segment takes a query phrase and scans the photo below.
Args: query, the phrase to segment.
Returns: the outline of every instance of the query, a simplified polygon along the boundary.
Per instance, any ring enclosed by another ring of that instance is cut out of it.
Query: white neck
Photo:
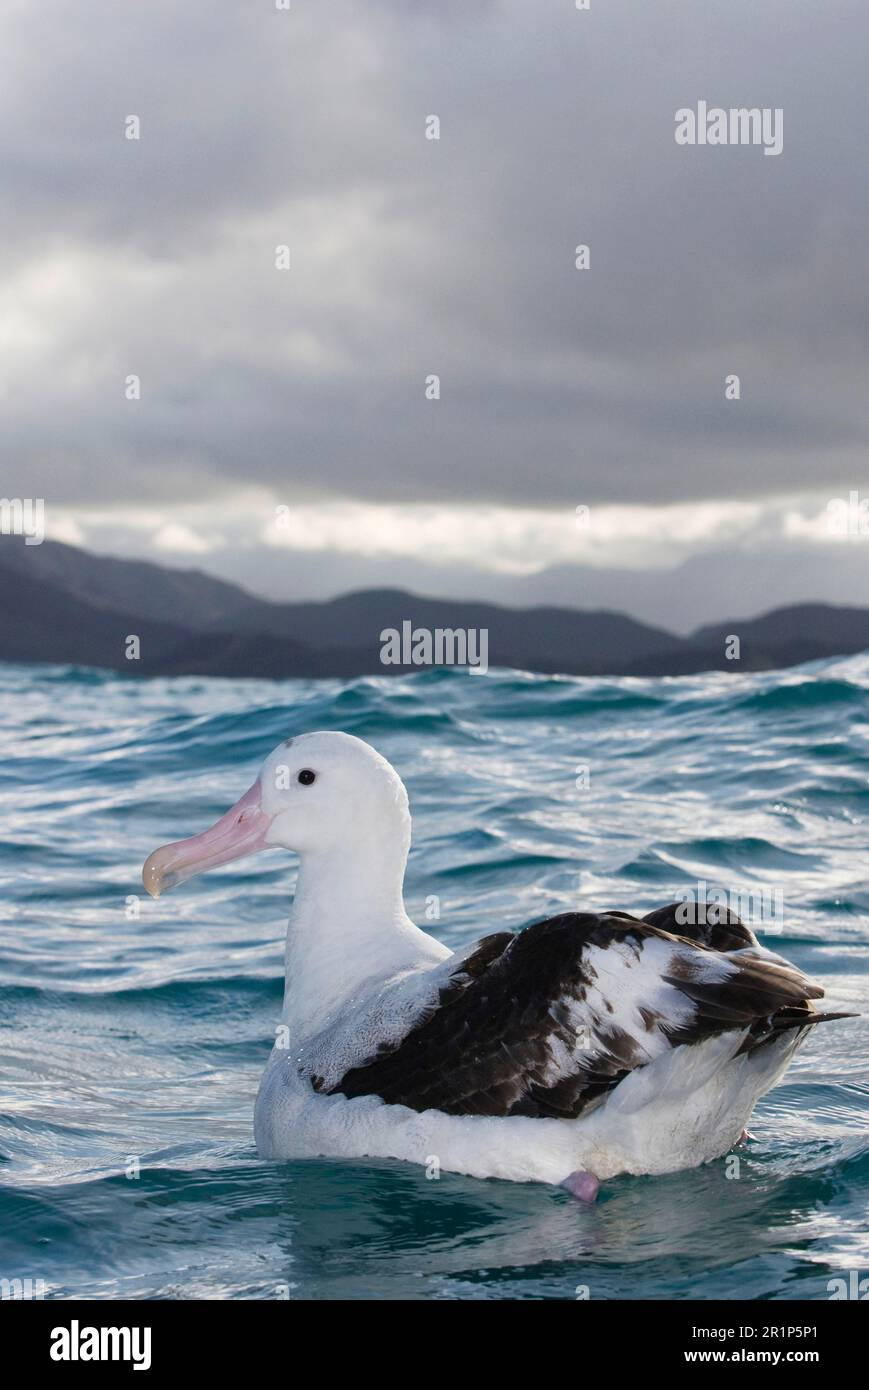
[[[410,922],[405,910],[402,889],[409,837],[406,833],[386,848],[381,838],[363,837],[357,842],[337,849],[304,853],[301,858],[294,904],[288,927],[285,957],[286,979],[282,1020],[289,1025],[294,1042],[306,1041],[331,1023],[365,982],[389,978],[399,971],[440,961],[451,952]]]

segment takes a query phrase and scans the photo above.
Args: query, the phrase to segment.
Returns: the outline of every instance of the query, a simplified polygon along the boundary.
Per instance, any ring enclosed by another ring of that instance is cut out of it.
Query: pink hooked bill
[[[266,835],[271,819],[261,808],[261,785],[259,778],[236,804],[211,827],[198,835],[160,847],[147,858],[142,871],[143,883],[149,894],[154,897],[201,872],[246,856],[267,847]]]

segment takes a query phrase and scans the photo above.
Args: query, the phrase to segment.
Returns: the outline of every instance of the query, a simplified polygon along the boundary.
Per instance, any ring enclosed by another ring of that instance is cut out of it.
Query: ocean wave
[[[857,657],[781,672],[648,679],[576,678],[494,670],[484,677],[446,670],[345,681],[132,680],[83,668],[0,667],[7,718],[0,728],[0,870],[4,875],[0,953],[0,1231],[8,1272],[45,1278],[52,1296],[132,1297],[261,1296],[291,1280],[303,1297],[380,1296],[567,1296],[591,1272],[596,1296],[757,1297],[825,1296],[809,1261],[849,1245],[865,1199],[867,1088],[858,1071],[869,1031],[865,1016],[811,1040],[755,1116],[760,1141],[741,1156],[751,1181],[730,1184],[719,1165],[662,1179],[618,1179],[587,1227],[560,1192],[451,1177],[421,1186],[417,1171],[390,1163],[259,1165],[252,1151],[251,1116],[259,1075],[280,1015],[283,928],[292,892],[294,858],[276,853],[206,876],[156,904],[143,896],[140,865],[154,845],[204,827],[243,792],[272,746],[304,729],[339,728],[372,741],[401,771],[415,812],[407,901],[419,919],[434,892],[441,916],[424,924],[454,946],[564,910],[621,908],[642,914],[705,882],[732,890],[783,891],[783,923],[760,939],[822,979],[831,1005],[865,1011],[869,918],[865,844],[869,765],[865,736],[869,658]]]

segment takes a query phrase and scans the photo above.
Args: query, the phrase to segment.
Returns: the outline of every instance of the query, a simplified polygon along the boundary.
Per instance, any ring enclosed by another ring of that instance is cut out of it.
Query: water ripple
[[[820,1033],[758,1111],[738,1182],[719,1164],[666,1178],[616,1180],[594,1210],[581,1211],[557,1190],[444,1176],[430,1184],[419,1169],[387,1162],[260,1164],[251,1148],[252,1101],[279,1014],[283,927],[293,887],[294,860],[279,853],[220,870],[159,904],[142,897],[139,868],[153,846],[209,824],[249,783],[261,759],[279,740],[311,728],[342,728],[376,743],[405,777],[416,815],[406,897],[420,919],[432,892],[442,904],[436,930],[451,945],[576,906],[647,911],[701,882],[734,893],[779,892],[783,920],[759,923],[762,939],[826,981],[832,1005],[866,1010],[869,933],[867,853],[869,658],[855,657],[785,672],[653,680],[575,679],[495,670],[484,678],[440,670],[409,677],[275,683],[184,678],[139,682],[80,668],[0,668],[0,841],[0,1093],[0,1276],[43,1278],[53,1296],[156,1297],[466,1298],[571,1297],[585,1284],[595,1297],[826,1298],[826,1279],[868,1259],[864,1214],[869,1171],[866,1019]]]

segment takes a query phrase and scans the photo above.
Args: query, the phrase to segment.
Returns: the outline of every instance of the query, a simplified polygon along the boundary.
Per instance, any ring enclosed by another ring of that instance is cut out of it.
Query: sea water
[[[610,1180],[592,1208],[551,1187],[476,1180],[391,1161],[260,1162],[251,1138],[254,1095],[280,1019],[284,929],[294,887],[295,858],[277,849],[187,883],[156,902],[146,898],[138,874],[150,849],[208,826],[250,785],[265,754],[286,737],[314,729],[342,729],[372,742],[397,768],[409,788],[415,825],[406,896],[410,915],[453,947],[566,910],[615,908],[642,913],[703,886],[782,908],[757,926],[763,940],[824,983],[828,1006],[867,1011],[869,948],[869,657],[854,657],[770,674],[722,674],[665,680],[551,678],[494,669],[484,676],[453,670],[346,682],[134,679],[81,669],[0,666],[0,1281],[0,1295],[105,1298],[386,1299],[826,1298],[869,1264],[866,1212],[869,1164],[868,1018],[821,1025],[753,1117],[755,1141],[729,1158],[667,1177]]]

